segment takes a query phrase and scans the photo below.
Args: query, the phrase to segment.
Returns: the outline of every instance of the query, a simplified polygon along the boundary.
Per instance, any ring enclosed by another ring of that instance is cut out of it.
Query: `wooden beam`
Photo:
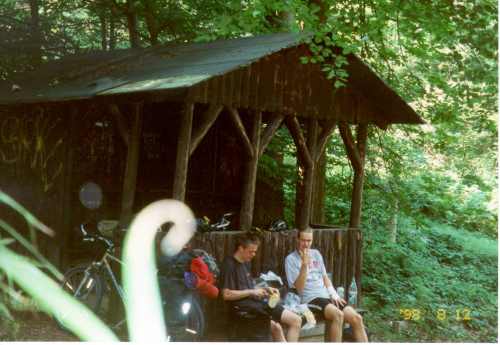
[[[254,149],[252,144],[246,133],[246,131],[239,114],[237,110],[231,107],[228,107],[229,112],[231,120],[232,120],[243,143],[246,151],[249,156],[253,156],[254,154]]]
[[[330,136],[334,130],[336,125],[336,121],[329,121],[323,128],[317,142],[316,151],[314,154],[314,159],[316,163],[317,163],[324,151],[326,147],[326,145]]]
[[[191,139],[190,150],[190,154],[191,156],[216,120],[221,111],[222,111],[223,107],[222,105],[210,104],[209,108],[203,116],[203,120],[199,126],[194,132]]]
[[[339,130],[347,152],[347,154],[355,171],[360,171],[362,168],[362,164],[357,147],[355,145],[351,131],[350,127],[347,123],[342,121],[338,123]]]
[[[143,103],[134,103],[132,106],[132,126],[130,136],[130,140],[127,152],[127,157],[122,196],[122,202],[120,220],[122,224],[126,224],[129,222],[132,215],[135,196],[139,158],[141,137],[143,118],[142,109],[143,111]]]
[[[177,145],[177,151],[175,172],[173,190],[173,198],[181,201],[185,201],[186,187],[188,167],[189,159],[193,117],[194,107],[194,103],[186,103],[184,107],[184,112],[181,121]]]
[[[258,156],[261,157],[274,135],[281,125],[284,119],[284,115],[276,115],[278,116],[274,117],[272,121],[265,129],[260,140],[260,146],[258,152]]]
[[[63,190],[63,197],[62,195],[63,204],[61,208],[61,231],[56,233],[60,235],[60,239],[62,246],[62,250],[59,254],[59,267],[66,268],[69,263],[69,250],[71,235],[70,230],[74,224],[71,224],[72,220],[73,210],[72,204],[74,191],[72,190],[74,165],[75,149],[77,134],[78,118],[79,108],[74,104],[72,104],[70,110],[70,115],[66,136],[64,141],[65,151]]]
[[[298,221],[297,225],[300,230],[304,230],[309,226],[310,222],[312,195],[312,190],[314,181],[315,169],[315,160],[310,165],[305,167],[304,176],[304,199],[302,204]],[[307,147],[309,152],[316,152],[316,149],[318,137],[318,120],[310,118],[308,121],[307,140]]]
[[[129,147],[130,137],[128,126],[125,122],[125,121],[124,117],[119,108],[116,104],[109,104],[108,107],[109,112],[112,114],[117,125],[118,131],[126,147]]]
[[[240,226],[241,230],[246,231],[250,230],[252,225],[254,209],[254,205],[257,173],[259,156],[257,154],[253,154],[248,160],[246,165],[245,172],[241,203],[240,220]],[[253,147],[253,152],[255,153],[259,152],[260,140],[260,135],[262,123],[262,114],[259,110],[254,117],[252,130],[250,134],[251,143]]]
[[[368,131],[368,127],[367,124],[360,124],[358,125],[357,136],[357,145],[358,153],[360,157],[360,159],[364,167],[364,163],[366,154],[366,147]]]
[[[305,167],[313,165],[313,161],[306,144],[302,130],[298,121],[297,117],[293,116],[286,116],[285,122],[295,143],[297,149],[298,157]]]

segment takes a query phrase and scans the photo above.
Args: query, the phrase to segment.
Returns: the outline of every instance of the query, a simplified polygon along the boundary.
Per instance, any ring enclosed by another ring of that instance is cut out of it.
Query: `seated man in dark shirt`
[[[279,304],[272,308],[263,300],[277,289],[269,288],[255,288],[250,271],[250,262],[256,254],[260,240],[255,236],[250,234],[246,234],[238,238],[233,256],[229,256],[224,259],[221,269],[220,282],[220,287],[224,301],[229,302],[232,307],[242,310],[252,310],[257,313],[267,314],[270,318],[272,336],[275,341],[289,341],[294,342],[298,341],[302,321],[300,317],[294,313],[285,309]],[[285,339],[280,323],[285,325],[288,329],[287,335]]]

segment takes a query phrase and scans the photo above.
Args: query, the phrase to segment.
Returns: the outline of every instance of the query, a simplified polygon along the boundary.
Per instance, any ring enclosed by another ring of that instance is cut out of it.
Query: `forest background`
[[[483,341],[496,342],[498,301],[497,189],[498,15],[497,2],[492,0],[435,0],[415,1],[393,0],[104,0],[0,0],[0,79],[7,80],[15,73],[33,69],[43,62],[93,50],[108,50],[150,46],[171,42],[193,42],[285,31],[309,31],[316,38],[309,44],[315,55],[303,63],[320,63],[336,87],[340,87],[347,76],[341,65],[327,66],[323,61],[333,53],[321,49],[321,42],[330,39],[346,53],[353,52],[363,59],[426,120],[423,126],[391,126],[386,131],[370,127],[368,143],[362,222],[364,234],[363,307],[368,310],[365,321],[375,341]],[[338,132],[332,137],[323,160],[323,168],[326,172],[323,221],[330,224],[348,224],[349,218],[351,184],[353,173]],[[285,214],[287,221],[293,222],[297,167],[293,142],[283,131],[271,144],[286,151],[279,160],[273,154],[264,155],[259,164],[259,178],[272,180],[284,175],[283,192],[286,205]],[[398,320],[407,321],[401,324],[389,322]],[[340,54],[334,61],[343,61]]]

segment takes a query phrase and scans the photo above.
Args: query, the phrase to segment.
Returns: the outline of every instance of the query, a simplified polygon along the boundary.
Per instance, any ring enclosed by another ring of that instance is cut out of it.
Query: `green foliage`
[[[498,285],[497,276],[497,243],[487,237],[456,229],[437,223],[427,222],[418,229],[413,226],[403,227],[398,233],[397,243],[389,243],[385,227],[378,227],[365,230],[365,248],[363,275],[364,307],[370,309],[370,317],[366,319],[370,329],[379,337],[385,341],[415,341],[415,335],[421,341],[466,342],[471,341],[496,342]],[[404,320],[404,309],[417,310],[420,316],[410,318],[408,331],[400,334],[394,333],[389,326],[389,321]],[[442,309],[447,313],[445,318],[440,315]]]
[[[12,326],[12,331],[5,336],[9,339],[15,338],[16,322],[9,309],[20,310],[26,308],[33,310],[39,308],[50,315],[58,318],[69,329],[82,339],[87,340],[101,340],[116,341],[116,337],[87,307],[80,303],[61,288],[59,284],[40,270],[39,266],[51,272],[54,277],[61,279],[62,275],[40,254],[34,245],[20,236],[18,232],[7,223],[0,219],[0,228],[5,231],[15,239],[0,237],[0,310],[3,326]],[[34,229],[53,235],[53,231],[42,223],[21,205],[0,190],[0,206],[6,205],[15,210],[25,219],[28,225]],[[39,262],[27,257],[16,254],[9,246],[17,241],[26,248]]]

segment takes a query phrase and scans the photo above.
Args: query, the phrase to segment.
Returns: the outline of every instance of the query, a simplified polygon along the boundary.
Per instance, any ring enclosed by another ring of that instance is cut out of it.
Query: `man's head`
[[[313,239],[313,232],[311,228],[306,229],[298,232],[298,241],[297,245],[299,251],[303,251],[304,249],[308,249],[311,247]]]
[[[250,262],[256,254],[258,247],[260,243],[260,239],[255,235],[249,233],[245,233],[237,238],[235,256],[239,261],[246,262]]]

